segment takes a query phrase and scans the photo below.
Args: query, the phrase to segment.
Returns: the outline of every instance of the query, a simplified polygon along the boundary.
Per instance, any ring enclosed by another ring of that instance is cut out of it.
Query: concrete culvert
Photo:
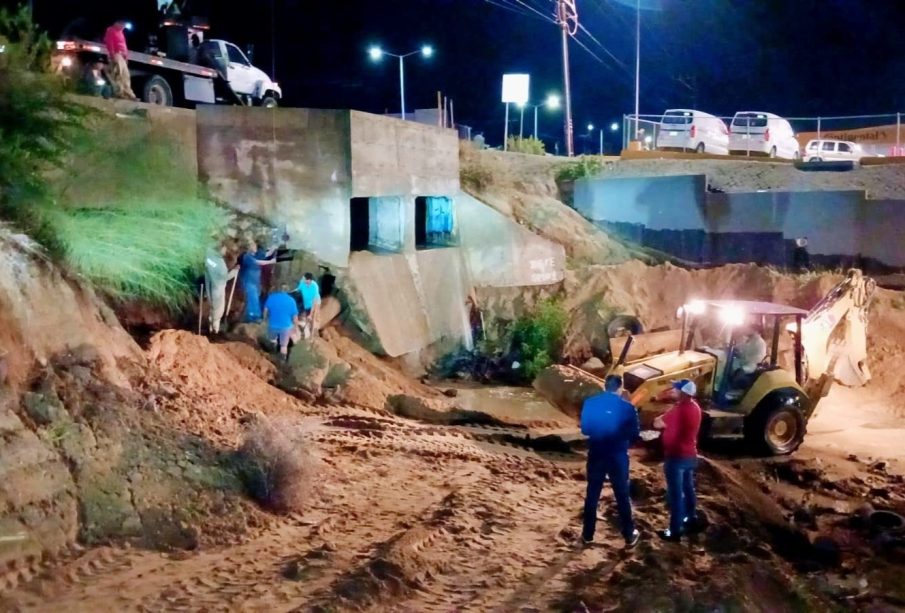
[[[629,315],[616,315],[607,325],[607,331],[608,337],[612,338],[629,335],[637,335],[644,332],[644,328],[640,320],[636,317]]]

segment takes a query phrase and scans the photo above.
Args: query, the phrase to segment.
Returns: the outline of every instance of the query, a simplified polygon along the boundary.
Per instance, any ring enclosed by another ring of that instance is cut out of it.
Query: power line
[[[548,15],[544,13],[538,9],[522,0],[512,0],[516,3],[523,6],[545,20],[555,24],[556,22],[552,15]]]
[[[505,4],[506,0],[485,0],[485,2],[489,4],[497,7],[517,14],[523,16],[533,18],[538,18],[536,16],[517,7],[513,5],[506,3]]]

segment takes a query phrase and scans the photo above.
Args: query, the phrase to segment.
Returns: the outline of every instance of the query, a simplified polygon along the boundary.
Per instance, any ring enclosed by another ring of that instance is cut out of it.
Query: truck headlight
[[[61,59],[60,63],[63,68],[70,68],[73,64],[73,59],[70,55],[66,55],[61,58]]]

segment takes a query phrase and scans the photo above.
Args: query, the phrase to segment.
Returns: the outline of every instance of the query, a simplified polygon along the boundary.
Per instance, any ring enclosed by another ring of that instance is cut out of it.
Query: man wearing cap
[[[584,401],[581,414],[581,432],[589,438],[587,464],[587,490],[583,513],[582,541],[586,546],[593,541],[596,525],[598,504],[604,481],[609,478],[616,501],[621,530],[627,548],[635,547],[640,538],[640,533],[634,527],[629,491],[629,463],[628,448],[640,438],[640,429],[637,410],[618,394],[622,385],[622,378],[617,375],[610,375],[605,379],[605,391],[588,398]]]
[[[671,409],[655,420],[654,427],[663,430],[662,439],[665,458],[664,470],[667,486],[667,497],[670,513],[670,524],[668,529],[658,531],[658,537],[668,541],[678,541],[683,533],[692,532],[698,528],[694,475],[697,463],[697,440],[702,418],[701,408],[694,399],[697,390],[694,382],[686,379],[673,382],[673,387],[679,392],[679,400]]]

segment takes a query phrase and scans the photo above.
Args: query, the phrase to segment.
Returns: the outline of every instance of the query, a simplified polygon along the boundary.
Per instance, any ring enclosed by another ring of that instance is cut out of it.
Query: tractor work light
[[[719,316],[723,323],[728,326],[735,327],[744,323],[745,317],[745,312],[742,308],[730,306],[720,310]]]
[[[693,315],[698,315],[703,314],[706,310],[706,304],[701,300],[693,300],[686,304],[684,308],[686,313]]]

